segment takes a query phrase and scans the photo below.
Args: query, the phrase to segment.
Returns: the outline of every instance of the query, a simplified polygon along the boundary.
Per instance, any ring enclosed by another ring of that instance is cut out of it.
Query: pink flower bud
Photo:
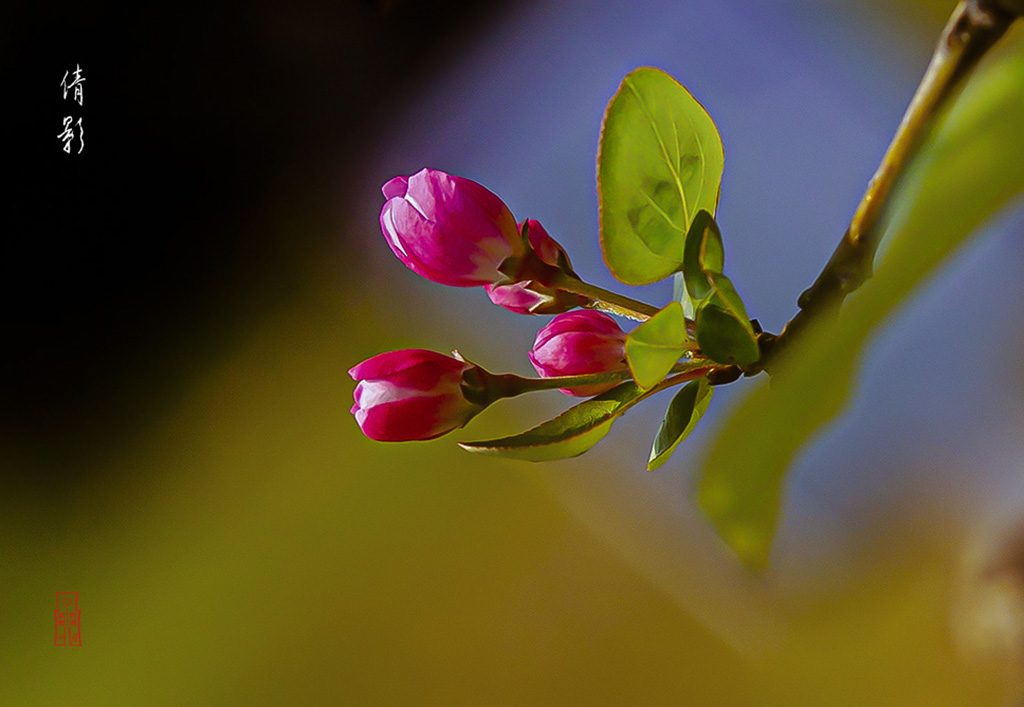
[[[348,373],[358,382],[354,392],[355,403],[351,411],[364,434],[377,441],[400,441],[433,439],[464,425],[484,407],[466,399],[462,386],[464,373],[477,367],[470,363],[427,350],[412,349],[381,353],[353,367]]]
[[[541,377],[550,377],[589,374],[621,370],[626,367],[624,346],[626,335],[610,315],[590,310],[583,310],[560,314],[538,332],[533,348],[529,353],[529,359]],[[563,393],[579,396],[597,395],[613,387],[615,382],[561,389]]]
[[[532,218],[518,224],[521,231],[525,229],[530,247],[544,263],[561,269],[564,261],[565,268],[570,269],[568,256],[564,248],[553,239],[539,221]]]
[[[507,278],[497,269],[508,257],[525,255],[528,250],[509,208],[494,194],[476,182],[435,170],[424,169],[414,175],[394,177],[381,188],[387,200],[381,212],[380,225],[389,245],[402,262],[415,272],[433,281],[452,286],[475,286],[499,282]]]
[[[587,300],[582,296],[552,287],[549,283],[553,276],[561,272],[573,274],[568,256],[564,250],[546,231],[538,221],[531,219],[518,225],[521,230],[525,230],[534,257],[527,256],[521,266],[518,281],[504,284],[491,284],[484,287],[493,303],[519,314],[554,314],[564,312],[582,305]]]

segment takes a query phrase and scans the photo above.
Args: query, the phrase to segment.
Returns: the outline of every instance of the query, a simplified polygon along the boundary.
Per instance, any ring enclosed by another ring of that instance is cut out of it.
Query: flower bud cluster
[[[516,222],[509,208],[493,193],[471,180],[425,168],[412,176],[397,176],[382,187],[385,201],[380,217],[381,230],[395,255],[411,270],[437,283],[461,287],[482,286],[493,303],[518,314],[558,314],[538,334],[528,358],[542,378],[586,375],[626,370],[624,347],[626,335],[609,315],[589,310],[568,312],[589,302],[588,298],[558,286],[568,279],[578,280],[565,251],[535,219]],[[415,349],[382,353],[355,366],[348,372],[357,382],[352,413],[365,435],[379,441],[430,440],[464,425],[494,399],[524,391],[520,390],[496,394],[492,388],[498,378],[472,363],[434,352]],[[561,387],[565,394],[590,397],[614,386],[616,381]]]
[[[386,183],[382,190],[386,200],[380,216],[381,227],[387,241],[398,258],[413,271],[439,284],[464,287],[483,286],[493,302],[516,313],[549,314],[563,312],[583,304],[584,298],[555,288],[555,283],[562,274],[575,277],[565,251],[535,219],[517,224],[509,208],[494,194],[476,182],[435,170],[425,169],[409,177],[399,176]]]

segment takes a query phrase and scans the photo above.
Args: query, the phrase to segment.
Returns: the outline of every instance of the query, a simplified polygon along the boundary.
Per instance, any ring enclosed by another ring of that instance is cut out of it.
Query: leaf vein
[[[690,212],[688,203],[678,171],[672,161],[655,119],[654,113],[648,106],[644,99],[633,85],[629,82],[628,86],[636,98],[643,112],[649,121],[660,148],[663,159],[676,185],[682,204],[685,224],[690,224]]]

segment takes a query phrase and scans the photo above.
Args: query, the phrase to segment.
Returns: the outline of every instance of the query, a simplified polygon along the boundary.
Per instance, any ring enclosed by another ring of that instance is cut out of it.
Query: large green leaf
[[[660,382],[669,372],[682,355],[691,346],[686,329],[686,322],[681,303],[672,302],[647,321],[635,328],[626,339],[625,348],[627,362],[637,384],[644,389],[650,388]]]
[[[686,385],[676,394],[668,408],[655,438],[647,466],[648,470],[655,470],[666,462],[679,444],[690,434],[705,412],[710,402],[713,389],[707,382],[706,378],[701,378]]]
[[[498,439],[475,442],[460,442],[459,447],[471,452],[529,461],[546,461],[577,456],[587,451],[606,435],[616,418],[647,394],[632,382],[625,382],[598,396],[574,406],[556,417],[522,433]]]
[[[685,236],[699,209],[715,213],[724,161],[721,140],[709,114],[677,81],[661,70],[643,66],[627,75],[607,107],[600,139],[597,178],[599,195],[601,244],[607,264],[614,275],[624,283],[638,285],[659,281],[672,273],[682,265]]]
[[[724,538],[745,563],[756,567],[766,562],[778,514],[782,481],[793,459],[806,442],[845,407],[856,365],[864,345],[891,313],[983,223],[1024,188],[1024,46],[1019,41],[1008,55],[988,65],[968,84],[953,110],[942,118],[903,181],[886,230],[889,247],[874,276],[848,303],[837,320],[816,322],[778,363],[770,385],[761,385],[726,421],[706,460],[699,486],[699,502]],[[914,364],[895,360],[894,366]]]

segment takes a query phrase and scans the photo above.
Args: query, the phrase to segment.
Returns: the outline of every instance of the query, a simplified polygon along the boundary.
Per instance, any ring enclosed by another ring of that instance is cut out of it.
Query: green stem
[[[961,0],[944,29],[927,70],[881,163],[871,181],[842,240],[813,284],[798,299],[800,310],[781,332],[775,343],[776,347],[786,342],[821,312],[835,314],[845,298],[871,277],[873,261],[881,238],[880,218],[889,204],[894,190],[941,110],[952,102],[965,79],[978,62],[1003,34],[1015,18],[1003,5],[997,6],[990,0]]]
[[[709,365],[710,361],[704,360],[701,367],[678,373],[676,375],[667,377],[644,393],[642,397],[635,400],[623,407],[622,411],[624,411],[636,403],[654,394],[683,383],[705,376],[714,367]]]
[[[581,295],[589,300],[585,307],[596,309],[632,319],[638,321],[645,321],[658,312],[659,308],[604,289],[584,282],[567,274],[562,274],[551,285],[561,290]]]
[[[531,378],[510,374],[493,375],[491,384],[495,394],[495,399],[513,397],[530,392],[620,382],[633,379],[628,367],[620,370],[570,376]],[[686,380],[702,375],[715,365],[705,358],[682,360],[674,366],[669,374],[688,374],[699,373]]]

